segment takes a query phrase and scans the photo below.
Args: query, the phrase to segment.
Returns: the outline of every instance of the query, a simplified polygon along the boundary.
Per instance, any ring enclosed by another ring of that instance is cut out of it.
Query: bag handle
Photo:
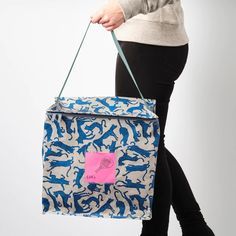
[[[144,99],[144,98],[138,86],[131,70],[127,61],[121,48],[113,30],[111,32],[112,37],[119,54],[125,65],[131,77],[132,78],[135,85],[142,99]],[[91,24],[91,19],[88,25],[84,35],[78,49],[74,59],[68,73],[63,85],[58,96],[56,100],[56,104],[58,102],[60,98],[65,86],[67,82],[73,67],[80,50],[86,36],[88,30]]]

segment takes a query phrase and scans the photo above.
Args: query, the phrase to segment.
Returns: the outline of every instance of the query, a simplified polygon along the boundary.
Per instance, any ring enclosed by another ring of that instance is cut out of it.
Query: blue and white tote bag
[[[42,190],[42,214],[51,213],[89,217],[104,217],[108,218],[150,220],[152,216],[152,208],[154,189],[158,153],[158,147],[160,135],[159,119],[155,112],[156,100],[144,98],[136,82],[125,57],[113,31],[111,33],[119,54],[124,62],[142,98],[113,96],[93,97],[62,97],[61,94],[88,30],[90,22],[59,95],[55,100],[54,104],[47,109],[44,124],[44,131],[42,143],[42,159],[43,167]]]

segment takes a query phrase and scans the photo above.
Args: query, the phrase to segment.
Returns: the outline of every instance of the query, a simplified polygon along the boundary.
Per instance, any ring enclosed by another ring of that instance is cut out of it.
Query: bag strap
[[[144,99],[144,98],[138,86],[131,70],[127,61],[121,48],[113,30],[111,32],[112,37],[119,54],[127,69],[131,77],[132,78],[135,85],[142,99]],[[65,86],[67,82],[73,67],[80,50],[86,36],[88,30],[91,24],[91,21],[90,21],[87,27],[84,35],[78,49],[74,59],[68,73],[66,78],[64,82],[60,92],[56,100],[56,104],[58,102],[60,98]]]

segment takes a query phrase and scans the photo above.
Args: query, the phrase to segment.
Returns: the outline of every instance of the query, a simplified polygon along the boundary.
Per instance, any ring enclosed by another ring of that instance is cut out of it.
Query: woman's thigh
[[[134,75],[136,81],[142,93],[145,98],[152,98],[156,99],[156,113],[159,117],[161,136],[160,145],[164,144],[164,132],[168,109],[168,106],[175,82],[178,79],[184,68],[187,60],[188,52],[188,44],[181,46],[173,47],[165,46],[151,45],[133,42],[119,41],[119,42],[126,57],[130,67]],[[115,92],[116,96],[140,97],[139,93],[121,59],[117,54],[115,84]]]

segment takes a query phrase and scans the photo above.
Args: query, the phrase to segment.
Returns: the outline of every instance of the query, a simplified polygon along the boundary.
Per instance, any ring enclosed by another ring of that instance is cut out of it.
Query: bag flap
[[[120,96],[99,96],[97,97],[60,97],[57,105],[56,103],[55,103],[47,109],[47,112],[53,113],[80,114],[87,114],[98,115],[113,116],[134,117],[138,117],[148,119],[156,119],[159,117],[155,113],[156,99],[145,99],[145,100],[149,107],[145,103],[141,98],[126,97]]]

